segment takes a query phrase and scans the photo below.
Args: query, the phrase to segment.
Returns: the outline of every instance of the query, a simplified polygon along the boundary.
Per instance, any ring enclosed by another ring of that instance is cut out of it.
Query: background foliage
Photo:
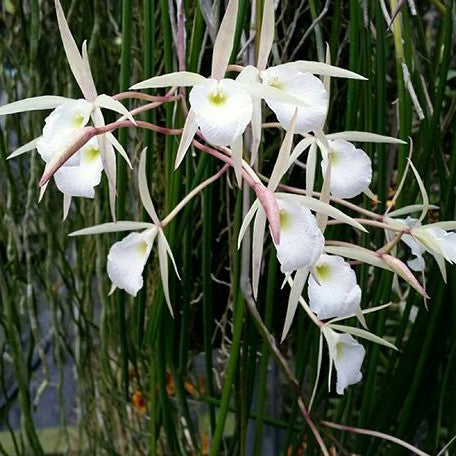
[[[27,142],[41,131],[46,112],[1,118],[0,139],[0,296],[0,428],[0,453],[39,454],[50,451],[95,454],[294,454],[319,454],[319,449],[297,405],[295,397],[248,312],[240,283],[241,252],[235,246],[246,197],[235,187],[232,175],[208,188],[182,212],[166,231],[183,279],[170,275],[171,298],[177,318],[172,319],[165,306],[155,259],[149,263],[145,288],[135,301],[118,292],[108,298],[109,284],[105,271],[107,250],[116,236],[66,237],[70,231],[109,220],[106,182],[97,190],[96,201],[74,200],[68,221],[61,223],[61,195],[52,187],[38,206],[38,180],[43,165],[36,153],[11,161],[4,159],[16,146]],[[333,80],[327,130],[365,130],[413,141],[413,159],[438,210],[432,211],[433,220],[455,219],[456,138],[455,134],[454,11],[452,0],[415,2],[338,0],[283,1],[278,5],[274,64],[296,59],[324,60],[325,41],[330,45],[332,63],[369,77],[368,82]],[[397,344],[398,353],[370,344],[363,366],[364,379],[341,397],[327,393],[325,366],[312,417],[326,442],[340,454],[409,454],[404,449],[380,439],[338,431],[322,424],[324,420],[390,433],[434,454],[456,434],[456,346],[455,269],[449,267],[448,282],[445,286],[433,261],[427,263],[428,310],[416,293],[398,294],[390,272],[356,268],[366,308],[393,301],[390,309],[367,318],[370,329]],[[178,69],[172,38],[175,13],[172,1],[62,1],[70,27],[78,43],[88,38],[91,65],[99,93],[114,94],[145,78]],[[50,0],[7,1],[0,6],[0,91],[5,102],[43,94],[81,96],[67,65],[59,38],[53,4]],[[189,190],[220,167],[212,157],[187,154],[185,167],[172,171],[178,138],[124,130],[118,135],[136,165],[143,146],[149,146],[148,171],[152,196],[162,216]],[[316,374],[318,332],[299,310],[290,335],[280,348],[308,400]],[[215,6],[214,22],[207,22],[211,1],[184,2],[187,32],[187,69],[208,76],[213,32],[223,7]],[[273,247],[267,247],[257,307],[271,334],[279,338],[287,305]],[[379,197],[378,210],[383,212],[404,170],[408,146],[367,145],[375,171],[372,189]],[[249,63],[258,40],[254,35],[263,6],[240,0],[236,62]],[[118,219],[146,218],[139,206],[135,174],[119,165]],[[267,130],[261,155],[262,173],[269,174],[281,140],[276,130]],[[146,115],[157,124],[183,126],[183,113],[169,105]],[[400,198],[400,205],[420,203],[418,189],[411,176]],[[382,244],[384,234],[374,231],[353,241],[372,248]],[[56,408],[54,423],[43,422],[43,409]],[[298,169],[289,178],[298,186],[304,185]],[[352,240],[339,226],[330,233]],[[383,7],[395,18],[392,24],[385,18]],[[360,199],[355,202],[369,207],[372,202]]]

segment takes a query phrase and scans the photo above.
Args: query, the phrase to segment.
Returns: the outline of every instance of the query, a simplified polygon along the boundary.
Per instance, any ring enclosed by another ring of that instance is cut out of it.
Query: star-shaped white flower
[[[134,123],[134,119],[125,107],[118,101],[104,94],[98,95],[95,86],[88,59],[86,42],[83,43],[82,51],[79,50],[71,33],[59,0],[55,0],[55,5],[60,35],[71,70],[85,99],[74,100],[70,98],[55,96],[44,96],[34,97],[10,103],[0,107],[0,115],[29,111],[54,109],[46,119],[42,135],[17,149],[7,158],[12,158],[37,148],[40,155],[46,163],[45,174],[49,175],[45,182],[57,171],[63,156],[65,160],[64,168],[74,167],[60,172],[56,178],[57,185],[64,195],[64,219],[68,213],[72,196],[94,197],[93,187],[99,184],[102,168],[106,172],[109,183],[111,210],[114,218],[115,212],[116,178],[116,161],[113,147],[129,162],[127,155],[112,133],[103,134],[80,150],[71,146],[77,143],[90,119],[96,127],[104,126],[104,119],[101,110],[103,108],[122,114]],[[46,187],[44,183],[41,195]],[[70,157],[66,158],[70,151]]]

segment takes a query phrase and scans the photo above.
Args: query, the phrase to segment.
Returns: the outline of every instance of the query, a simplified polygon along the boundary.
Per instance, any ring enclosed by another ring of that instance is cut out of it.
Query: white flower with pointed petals
[[[362,378],[362,374],[360,370],[365,354],[365,350],[363,346],[357,342],[351,335],[345,333],[341,334],[338,333],[328,327],[323,327],[322,331],[328,344],[331,367],[330,368],[330,376],[332,369],[332,363],[334,363],[337,375],[336,388],[337,393],[342,395],[346,387],[358,383]]]
[[[190,92],[189,97],[190,103],[195,114],[198,125],[205,138],[211,143],[217,146],[227,146],[231,145],[240,137],[251,120],[252,114],[252,100],[249,94],[238,85],[235,81],[228,79],[208,79],[203,82],[194,86]]]
[[[271,67],[265,70],[260,73],[263,83],[283,91],[303,100],[305,106],[299,106],[295,129],[296,133],[304,134],[321,127],[325,121],[328,108],[328,95],[321,80],[310,73],[303,73],[291,67],[283,67],[280,65],[276,67]],[[296,106],[288,103],[282,103],[265,99],[266,103],[276,115],[278,120],[284,129],[287,129],[295,112]]]
[[[309,209],[304,206],[295,198],[289,198],[281,197],[276,199],[278,200],[280,220],[280,243],[276,246],[278,259],[281,264],[281,271],[285,273],[307,267],[312,267],[317,261],[323,251],[324,243],[324,238],[317,225],[316,219],[311,213]]]
[[[337,317],[345,317],[358,313],[360,309],[361,294],[361,290],[356,281],[356,275],[347,262],[342,257],[322,254],[314,268],[314,275],[309,278],[308,291],[310,308],[314,311],[320,320]]]
[[[339,198],[352,198],[367,190],[371,182],[372,176],[372,168],[371,161],[367,154],[361,149],[357,149],[353,144],[345,140],[339,139],[334,140],[328,140],[330,152],[324,151],[324,156],[321,165],[324,176],[329,162],[331,163],[331,179],[330,190],[332,195]]]
[[[115,243],[110,249],[108,256],[107,269],[109,277],[114,285],[119,288],[124,290],[132,296],[136,296],[138,291],[143,287],[143,271],[151,251],[158,230],[155,226],[141,233],[131,233],[120,241]]]

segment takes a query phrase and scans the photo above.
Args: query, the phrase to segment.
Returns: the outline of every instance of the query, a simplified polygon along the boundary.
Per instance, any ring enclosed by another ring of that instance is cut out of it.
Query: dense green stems
[[[143,73],[144,79],[152,77],[154,73],[155,55],[155,0],[144,0],[143,4],[144,44]],[[145,268],[143,275],[144,285],[138,296],[137,302],[136,321],[137,328],[136,343],[139,349],[142,344],[144,336],[144,327],[146,310],[147,292],[147,282],[148,268]],[[151,188],[153,181],[153,174],[154,170],[153,163],[153,158],[155,151],[156,134],[150,130],[145,130],[144,135],[144,144],[148,149],[148,156],[146,162],[146,173]],[[156,123],[155,109],[145,112],[145,122]],[[142,219],[148,222],[149,218],[146,210],[142,207]],[[150,89],[147,93],[151,93]]]
[[[353,71],[359,71],[358,65],[359,50],[358,46],[359,40],[358,36],[361,25],[360,22],[360,11],[359,13],[360,6],[358,0],[350,0],[350,12],[349,35],[349,69]],[[345,130],[353,129],[356,124],[357,107],[357,102],[358,98],[356,94],[358,81],[348,80],[347,105],[345,116]]]
[[[261,359],[257,389],[257,405],[256,412],[257,418],[255,426],[255,432],[253,452],[254,455],[262,455],[263,431],[264,415],[266,404],[268,379],[269,349],[267,345],[263,343],[261,355]],[[271,330],[274,306],[274,292],[276,283],[277,267],[277,260],[275,251],[271,248],[269,255],[266,293],[265,300],[265,314],[264,319],[266,327]]]
[[[205,357],[206,381],[208,392],[210,396],[214,396],[213,376],[212,331],[213,314],[212,309],[214,302],[213,290],[211,273],[212,271],[212,248],[214,208],[213,205],[213,188],[210,186],[204,190],[202,197],[202,207],[203,211],[202,218],[202,284],[203,322],[203,333]],[[212,432],[215,430],[215,411],[214,407],[210,405],[209,410],[210,423]],[[213,164],[209,163],[207,171],[207,177],[209,177],[213,170]]]
[[[32,402],[29,390],[29,379],[28,368],[22,352],[23,351],[20,338],[20,327],[18,324],[18,319],[17,310],[14,305],[13,298],[8,290],[6,281],[2,271],[0,269],[0,293],[4,309],[6,322],[8,330],[8,340],[12,353],[15,376],[18,386],[19,398],[22,414],[22,423],[25,433],[27,445],[33,453],[39,456],[44,454],[33,423],[32,412]],[[3,265],[5,259],[1,258]]]
[[[245,310],[245,306],[239,281],[241,261],[240,252],[233,243],[232,261],[231,266],[231,297],[233,304],[233,330],[232,343],[230,349],[230,355],[224,379],[220,407],[217,418],[216,426],[211,445],[210,455],[214,456],[218,455],[230,401],[233,382],[238,363],[239,354]],[[236,204],[234,212],[234,221],[232,230],[234,239],[237,235],[241,224],[242,204],[242,192],[237,192]]]
[[[132,18],[132,14],[133,4],[131,0],[123,0],[122,5],[122,36],[121,57],[120,80],[119,86],[121,91],[126,90],[130,84],[131,50]],[[119,291],[116,296],[117,306],[118,334],[120,345],[120,356],[123,388],[125,397],[128,402],[129,399],[128,350],[126,320],[126,312],[125,308],[126,298],[125,292]],[[126,194],[127,172],[126,163],[122,160],[117,160],[117,167],[116,185],[117,193],[116,215],[119,220],[125,219],[125,204]],[[119,141],[125,149],[127,147],[128,129],[121,129],[119,133]]]

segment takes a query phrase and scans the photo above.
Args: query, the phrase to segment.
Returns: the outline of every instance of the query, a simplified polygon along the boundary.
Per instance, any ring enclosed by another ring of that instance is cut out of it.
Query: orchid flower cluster
[[[353,143],[378,143],[401,144],[401,140],[371,133],[354,131],[327,133],[324,129],[328,112],[331,77],[365,80],[364,76],[330,65],[329,56],[326,62],[297,61],[267,67],[274,36],[274,8],[272,0],[265,1],[257,66],[229,66],[236,24],[238,0],[230,0],[215,41],[210,78],[184,71],[154,77],[133,85],[130,92],[113,96],[97,94],[88,59],[86,42],[80,51],[70,31],[59,0],[55,0],[58,23],[68,62],[84,98],[75,100],[57,96],[42,96],[14,102],[0,107],[0,115],[51,108],[41,135],[11,154],[10,159],[36,148],[46,165],[40,182],[41,198],[51,177],[63,195],[65,219],[73,197],[93,198],[103,170],[109,182],[111,212],[114,221],[76,231],[73,236],[122,231],[133,231],[111,247],[107,259],[107,272],[113,286],[135,296],[143,285],[143,271],[157,238],[159,264],[166,302],[172,315],[173,311],[168,288],[168,255],[178,275],[178,270],[163,229],[192,198],[232,167],[240,189],[243,182],[257,195],[245,217],[238,238],[239,247],[252,223],[252,296],[257,297],[267,223],[285,280],[290,286],[287,313],[281,340],[286,337],[299,303],[321,331],[321,339],[327,342],[330,360],[329,387],[333,365],[337,372],[336,391],[342,395],[347,387],[360,381],[365,349],[353,336],[394,348],[392,344],[368,331],[363,314],[385,308],[361,309],[362,292],[349,260],[393,271],[426,299],[425,286],[419,282],[411,271],[424,271],[423,252],[429,252],[436,259],[445,280],[445,261],[456,262],[456,233],[447,231],[456,229],[456,222],[422,223],[430,206],[421,180],[410,159],[408,164],[420,186],[423,203],[378,215],[345,201],[363,193],[374,200],[376,196],[371,192],[372,164],[368,155]],[[176,87],[190,87],[189,108],[182,131],[175,164],[177,168],[192,145],[204,153],[209,153],[225,164],[218,173],[192,190],[165,219],[160,220],[149,192],[145,170],[146,150],[142,151],[139,167],[139,186],[141,201],[153,222],[115,221],[116,173],[116,151],[131,165],[128,155],[112,133],[120,127],[149,128],[169,135],[177,131],[135,120],[136,114],[182,97],[174,94]],[[270,176],[264,179],[256,172],[262,128],[263,99],[267,107],[277,118],[278,126],[286,132]],[[337,240],[325,239],[327,223],[344,223],[361,232],[367,232],[366,226],[384,229],[387,241],[384,247],[375,251]],[[290,188],[279,183],[305,153],[305,189]],[[120,101],[130,95],[134,98],[149,100],[150,104],[129,112]],[[410,248],[414,258],[406,264],[394,255],[400,241]],[[138,95],[138,90],[172,87],[165,96]],[[111,124],[105,125],[102,108],[118,113],[122,116]],[[341,325],[338,321],[356,316],[364,328]],[[352,218],[331,203],[359,212],[364,217]],[[318,167],[323,177],[323,184],[318,194],[314,188]],[[235,79],[225,78],[228,69],[239,73]],[[411,218],[410,213],[422,211],[418,219]],[[307,301],[301,296],[307,284]],[[243,135],[250,128],[249,142]],[[320,344],[319,371],[322,357]],[[300,138],[293,148],[295,136]]]

